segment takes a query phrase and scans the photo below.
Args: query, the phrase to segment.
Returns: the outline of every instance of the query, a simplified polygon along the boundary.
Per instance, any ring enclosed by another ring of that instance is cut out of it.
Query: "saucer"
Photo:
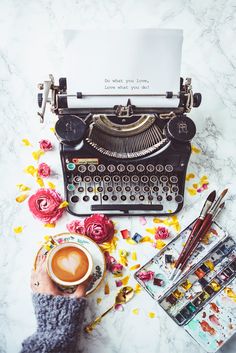
[[[59,244],[67,242],[75,242],[82,246],[88,250],[92,256],[93,260],[93,265],[92,274],[93,278],[88,287],[86,295],[92,294],[91,293],[96,290],[103,280],[105,275],[106,269],[105,259],[102,251],[98,245],[92,240],[89,237],[73,233],[61,233],[51,237],[59,243]],[[35,259],[34,268],[36,269],[37,265],[37,261],[40,255],[47,255],[47,252],[42,245],[37,254]],[[67,292],[72,293],[74,292],[77,286],[65,287],[59,286],[60,289]]]

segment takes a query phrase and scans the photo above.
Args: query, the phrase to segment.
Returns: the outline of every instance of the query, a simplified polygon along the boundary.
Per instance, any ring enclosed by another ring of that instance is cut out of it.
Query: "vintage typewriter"
[[[172,214],[177,212],[183,207],[186,170],[191,152],[191,139],[195,136],[196,128],[194,123],[186,114],[194,107],[198,107],[201,102],[201,93],[192,93],[191,79],[180,79],[180,92],[167,92],[162,94],[142,96],[142,103],[139,107],[136,103],[138,95],[124,95],[112,96],[84,95],[80,92],[76,92],[73,96],[67,94],[67,78],[59,78],[59,84],[55,85],[53,77],[51,74],[50,79],[39,85],[39,89],[44,92],[38,94],[39,114],[42,123],[47,102],[51,103],[51,110],[59,116],[55,126],[55,132],[60,142],[60,150],[66,198],[69,204],[68,211],[74,215],[88,215],[92,213],[99,213],[118,215],[130,215],[153,214],[158,215]],[[180,100],[177,108],[155,107],[148,104],[149,96],[165,97],[166,101],[176,97]],[[97,108],[90,108],[91,99],[98,101]],[[71,105],[71,98],[76,102]]]

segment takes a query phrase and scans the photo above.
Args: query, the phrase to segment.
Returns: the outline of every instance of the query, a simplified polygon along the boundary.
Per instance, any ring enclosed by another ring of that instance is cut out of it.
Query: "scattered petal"
[[[141,217],[139,217],[139,222],[140,220],[141,225],[146,225],[147,221],[145,217],[143,216]]]
[[[194,189],[197,189],[199,185],[200,184],[195,183],[192,185]]]
[[[130,275],[128,275],[121,280],[123,285],[124,285],[124,286],[128,284],[130,277]]]
[[[117,311],[124,311],[123,305],[121,304],[115,304],[114,309]]]
[[[106,282],[105,285],[104,289],[104,293],[105,295],[109,295],[110,294],[110,290],[108,282]]]
[[[149,318],[155,318],[156,316],[157,315],[153,312],[149,312],[148,314]]]
[[[26,139],[22,139],[22,142],[24,146],[32,146],[32,145],[29,140],[25,138]]]
[[[134,315],[138,315],[139,314],[139,310],[140,309],[136,308],[132,310],[132,312]]]
[[[187,188],[187,190],[190,195],[190,196],[194,196],[198,193],[197,192],[195,189],[191,188]]]
[[[67,207],[69,204],[67,201],[63,201],[59,206],[58,208],[60,209],[63,208]]]
[[[55,189],[56,188],[55,184],[49,181],[47,183],[49,188],[51,189]]]
[[[21,203],[27,199],[29,195],[30,194],[24,193],[16,197],[16,202]]]
[[[160,239],[159,239],[154,243],[155,245],[155,249],[156,247],[159,251],[160,250],[167,245],[166,244],[166,243]]]
[[[55,128],[53,127],[51,127],[50,130],[52,133],[55,133]]]
[[[141,265],[140,264],[136,264],[130,267],[131,272],[132,271],[137,269],[140,268]]]
[[[116,283],[116,287],[121,287],[122,285],[122,280],[116,280],[115,283]]]
[[[116,273],[112,275],[114,276],[112,277],[117,278],[121,277],[124,275],[121,273]]]
[[[18,226],[18,227],[13,228],[15,234],[19,234],[22,233],[23,229],[23,227],[22,226]]]
[[[131,245],[136,245],[137,244],[133,239],[129,238],[125,240],[127,241],[126,242]]]
[[[186,181],[188,181],[194,178],[195,178],[195,174],[191,173],[190,173],[186,175]]]
[[[40,149],[44,151],[45,152],[52,150],[53,147],[51,141],[46,139],[43,139],[39,141],[39,143]]]
[[[192,152],[197,154],[201,153],[201,150],[195,146],[191,145],[193,146],[191,146]]]
[[[134,289],[134,293],[137,294],[139,294],[140,293],[142,288],[140,284],[137,283]]]
[[[18,189],[22,192],[31,190],[32,189],[27,186],[23,184],[18,184],[16,185]]]
[[[53,238],[51,236],[47,235],[44,236],[44,241],[47,242],[48,242]]]
[[[131,253],[131,257],[133,261],[136,261],[137,259],[137,255],[136,251],[134,251]]]
[[[111,253],[116,249],[117,245],[118,238],[114,236],[112,240],[109,242],[105,242],[101,244],[99,244],[100,248],[104,251],[109,251],[107,252]]]
[[[37,184],[42,188],[44,188],[45,184],[44,186],[44,180],[43,182],[42,178],[38,177],[36,179]]]
[[[156,231],[156,228],[146,228],[146,230],[147,232],[153,234],[151,235],[155,235]],[[161,222],[157,222],[153,220],[155,224],[156,223],[162,223],[163,222],[161,219]],[[156,218],[155,220],[157,220]]]
[[[30,166],[27,166],[24,170],[26,173],[31,175],[34,176],[37,174],[37,169],[32,165],[28,165]]]
[[[153,239],[152,239],[148,236],[146,236],[142,238],[140,242],[141,243],[148,242],[153,243]]]
[[[56,224],[54,223],[47,223],[43,225],[45,226],[43,227],[50,228],[55,228]]]
[[[33,150],[32,155],[34,159],[34,160],[38,161],[42,155],[44,155],[45,152],[43,150],[39,149],[40,150],[34,151]]]
[[[102,300],[102,298],[98,297],[96,300],[97,304],[100,304]]]

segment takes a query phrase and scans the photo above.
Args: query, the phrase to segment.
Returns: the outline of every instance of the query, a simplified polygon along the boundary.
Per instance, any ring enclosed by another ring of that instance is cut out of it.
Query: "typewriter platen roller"
[[[38,87],[45,92],[39,94],[38,99],[41,110],[39,115],[42,122],[47,102],[51,103],[51,110],[59,116],[55,128],[56,134],[60,142],[60,150],[66,197],[69,204],[68,211],[75,215],[87,215],[100,212],[106,214],[126,215],[157,214],[164,215],[178,212],[183,207],[186,170],[191,152],[190,140],[194,137],[196,130],[195,124],[185,113],[190,112],[191,108],[199,106],[201,102],[201,95],[197,93],[193,94],[190,79],[180,81],[180,93],[167,92],[155,96],[162,96],[170,100],[175,96],[180,100],[177,108],[173,108],[146,105],[138,105],[138,95],[107,97],[107,105],[111,102],[123,101],[121,105],[115,104],[109,107],[103,107],[99,103],[100,96],[95,95],[98,107],[89,107],[92,95],[88,98],[79,92],[74,95],[77,104],[70,107],[69,100],[72,96],[67,95],[66,78],[60,78],[58,87],[54,83],[53,76]],[[142,102],[149,99],[148,95],[142,97]]]

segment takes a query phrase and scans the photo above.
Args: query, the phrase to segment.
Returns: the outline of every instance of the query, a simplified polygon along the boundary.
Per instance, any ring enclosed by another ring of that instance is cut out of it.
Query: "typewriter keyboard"
[[[100,212],[107,214],[166,214],[174,213],[182,207],[183,201],[183,188],[185,175],[177,174],[171,164],[126,164],[80,164],[76,164],[71,160],[66,159],[66,165],[65,182],[67,197],[70,211],[77,215],[83,215]]]

